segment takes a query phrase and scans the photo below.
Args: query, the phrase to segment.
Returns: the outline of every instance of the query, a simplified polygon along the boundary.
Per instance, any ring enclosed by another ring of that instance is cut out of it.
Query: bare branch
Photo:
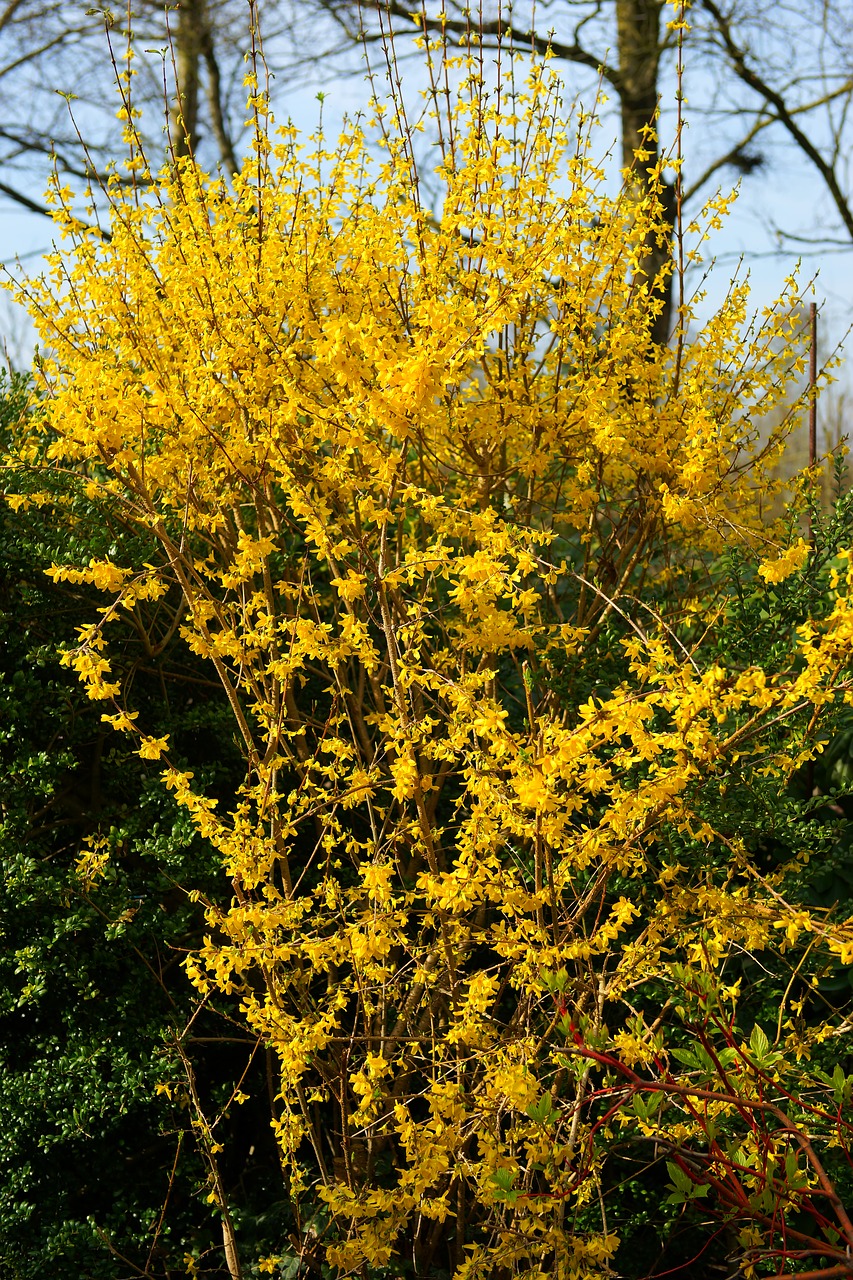
[[[747,61],[747,55],[732,33],[730,18],[722,12],[715,0],[702,0],[703,7],[712,16],[732,69],[738,78],[774,109],[776,119],[783,126],[802,152],[820,173],[846,230],[853,240],[853,209],[841,188],[834,167],[827,162],[817,147],[795,118],[797,112],[789,107],[782,95]],[[839,93],[853,89],[853,81],[849,81]]]

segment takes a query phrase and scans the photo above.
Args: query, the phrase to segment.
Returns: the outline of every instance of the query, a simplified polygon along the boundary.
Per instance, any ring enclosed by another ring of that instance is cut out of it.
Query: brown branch
[[[208,20],[203,36],[202,45],[202,54],[207,70],[206,96],[210,113],[210,121],[213,133],[216,139],[222,164],[226,166],[231,176],[239,172],[240,165],[237,159],[232,140],[226,126],[221,94],[221,76],[213,41],[212,31]]]
[[[224,1253],[231,1280],[243,1280],[243,1276],[232,1219],[229,1210],[224,1185],[215,1152],[216,1148],[210,1124],[203,1110],[198,1092],[195,1072],[179,1038],[175,1037],[173,1044],[182,1062],[192,1103],[202,1140],[201,1144],[204,1157],[209,1169],[216,1203],[221,1219]]]
[[[734,38],[729,17],[723,14],[715,0],[702,0],[703,6],[716,22],[719,35],[734,72],[738,78],[774,108],[778,121],[786,130],[804,154],[810,159],[821,175],[849,235],[853,240],[853,210],[841,189],[835,171],[794,118],[794,112],[787,104],[779,91],[775,89],[752,67],[747,62],[745,52]]]
[[[541,36],[531,29],[525,30],[499,18],[492,21],[472,21],[462,18],[431,19],[418,10],[418,19],[421,29],[430,32],[448,32],[458,36],[470,34],[489,40],[498,41],[531,50],[540,56],[551,55],[587,68],[602,76],[619,93],[622,83],[619,71],[603,62],[601,58],[590,52],[577,42],[567,43],[555,39],[553,35]],[[412,7],[401,0],[389,0],[383,7],[385,13],[404,22],[407,34],[412,31]],[[347,0],[321,0],[322,8],[338,21],[348,35],[353,36],[342,15]],[[378,30],[374,35],[363,30],[359,34],[359,39],[384,39],[383,34]],[[361,4],[357,1],[354,7],[361,8]]]

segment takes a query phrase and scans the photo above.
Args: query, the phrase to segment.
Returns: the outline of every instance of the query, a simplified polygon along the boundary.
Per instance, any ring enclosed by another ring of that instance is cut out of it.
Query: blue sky
[[[724,294],[728,280],[742,258],[749,272],[757,309],[773,301],[786,275],[794,268],[799,253],[795,244],[780,253],[775,227],[806,236],[826,217],[828,202],[821,190],[820,179],[796,150],[769,136],[761,140],[768,160],[763,168],[743,179],[735,211],[707,249],[718,261],[707,285],[708,297],[703,309],[710,309]],[[817,272],[813,295],[821,307],[821,356],[841,338],[853,319],[853,247],[813,249],[804,244],[801,277],[805,283]],[[328,134],[336,134],[345,111],[353,112],[366,102],[369,89],[356,68],[351,76],[303,78],[300,84],[287,79],[286,112],[306,134],[315,127],[320,107],[316,96],[321,85],[325,98],[323,109]],[[10,266],[18,255],[27,271],[37,271],[39,255],[51,246],[53,227],[45,218],[25,212],[0,193],[0,258]],[[7,298],[0,302],[0,332],[4,333],[14,360],[26,359],[31,342],[26,321]],[[694,156],[697,168],[718,143],[706,118],[691,118],[688,100],[685,152],[688,169]],[[616,141],[616,120],[607,117],[597,135],[601,152]],[[413,63],[405,63],[406,87],[416,98],[422,77]],[[718,177],[723,188],[731,186],[734,174],[724,169]],[[281,90],[274,83],[273,99],[276,106]],[[38,198],[41,192],[35,188],[29,193]],[[665,113],[661,132],[668,128]]]

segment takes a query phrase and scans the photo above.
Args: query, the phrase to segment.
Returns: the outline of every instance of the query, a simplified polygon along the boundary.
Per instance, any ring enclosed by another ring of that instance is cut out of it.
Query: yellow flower
[[[783,581],[793,573],[802,568],[806,562],[809,552],[808,544],[801,538],[775,559],[762,561],[757,570],[769,585]]]

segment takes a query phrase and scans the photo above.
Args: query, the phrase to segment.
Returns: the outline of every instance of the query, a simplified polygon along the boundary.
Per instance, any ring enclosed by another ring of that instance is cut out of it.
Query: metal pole
[[[809,404],[809,465],[811,469],[816,465],[817,449],[816,425],[817,421],[817,402],[816,398],[817,384],[817,305],[813,301],[810,305],[810,351],[809,384],[810,395]]]
[[[810,331],[809,392],[809,431],[808,462],[810,470],[815,467],[817,456],[817,304],[812,302],[809,309]],[[812,515],[810,511],[808,519],[808,540],[810,545],[814,546],[814,535]]]

